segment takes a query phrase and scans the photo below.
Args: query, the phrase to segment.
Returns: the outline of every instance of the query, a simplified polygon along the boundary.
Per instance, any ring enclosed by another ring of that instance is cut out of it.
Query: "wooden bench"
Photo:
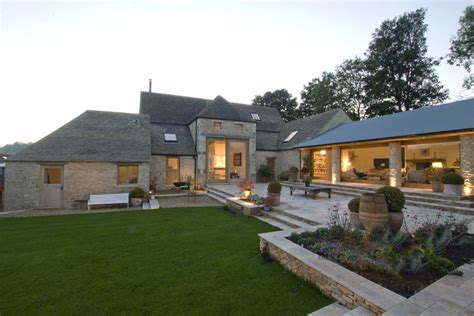
[[[313,194],[313,199],[316,199],[316,195],[320,192],[325,192],[328,194],[328,198],[331,198],[332,187],[316,186],[310,186],[308,187],[304,185],[291,185],[290,188],[290,195],[293,195],[293,192],[298,190],[302,191],[306,194],[309,192]]]
[[[117,194],[108,194],[94,195],[90,195],[87,205],[89,211],[91,206],[96,205],[102,205],[123,204],[127,204],[127,209],[129,206],[129,193],[121,193]]]

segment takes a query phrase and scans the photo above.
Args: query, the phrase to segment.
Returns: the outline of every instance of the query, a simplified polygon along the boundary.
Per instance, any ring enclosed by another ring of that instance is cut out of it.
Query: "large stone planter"
[[[432,189],[433,192],[443,192],[443,190],[444,188],[442,183],[438,181],[430,181],[430,182]]]
[[[280,204],[280,193],[267,193],[267,196],[272,198],[273,202],[271,206],[279,206]]]
[[[404,216],[403,212],[389,212],[389,218],[388,225],[390,229],[393,233],[397,233],[401,228],[403,224],[403,220]]]
[[[349,212],[349,218],[351,226],[353,229],[362,230],[363,228],[363,227],[360,221],[359,217],[359,213],[355,212]]]
[[[383,194],[370,193],[364,193],[361,197],[359,211],[359,218],[361,223],[365,230],[370,231],[377,227],[387,227],[389,216],[386,203],[385,198]]]
[[[458,196],[462,196],[463,190],[463,185],[456,185],[448,184],[444,184],[444,193],[450,195]]]
[[[132,206],[137,207],[141,206],[143,201],[143,199],[141,198],[131,198],[131,202]]]

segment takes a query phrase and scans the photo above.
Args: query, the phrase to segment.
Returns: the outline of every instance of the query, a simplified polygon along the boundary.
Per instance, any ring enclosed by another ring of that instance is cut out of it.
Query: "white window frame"
[[[291,132],[283,142],[284,143],[291,141],[291,140],[298,132],[299,131],[295,131]]]
[[[164,141],[169,143],[170,142],[177,142],[177,137],[175,133],[164,133]]]

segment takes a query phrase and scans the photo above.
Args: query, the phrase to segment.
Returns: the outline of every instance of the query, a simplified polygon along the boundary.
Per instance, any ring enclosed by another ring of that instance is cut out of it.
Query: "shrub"
[[[439,182],[441,178],[443,173],[443,169],[437,168],[429,167],[425,169],[424,168],[423,172],[426,178],[430,181],[432,181]]]
[[[133,189],[129,192],[130,198],[144,198],[145,196],[145,192],[142,188],[138,187],[137,187]]]
[[[277,181],[272,181],[274,182],[269,183],[268,188],[268,193],[280,193],[282,188],[281,184]]]
[[[273,173],[270,167],[264,164],[261,164],[257,171],[257,176],[260,178],[271,178],[273,175]]]
[[[306,186],[310,186],[310,185],[312,182],[312,178],[310,177],[306,177],[304,180],[304,182]]]
[[[279,180],[283,181],[287,181],[289,180],[289,176],[288,172],[282,172],[278,177]]]
[[[445,174],[441,177],[441,181],[443,184],[454,185],[463,185],[464,183],[464,178],[460,175],[453,173],[448,173],[450,174]]]
[[[298,168],[293,166],[294,167],[290,167],[289,169],[289,173],[292,175],[297,176],[298,172]]]
[[[385,201],[386,199],[387,207],[389,212],[401,212],[405,204],[405,197],[403,193],[399,188],[387,186],[386,186],[379,188],[376,192],[376,193],[385,195]]]
[[[242,179],[238,184],[240,191],[240,192],[252,190],[254,188],[254,184],[251,180],[247,179]]]
[[[301,171],[304,175],[305,174],[309,173],[309,168],[306,167],[302,167]]]
[[[359,213],[360,197],[356,197],[352,199],[351,199],[348,204],[348,207],[350,211],[355,213]]]

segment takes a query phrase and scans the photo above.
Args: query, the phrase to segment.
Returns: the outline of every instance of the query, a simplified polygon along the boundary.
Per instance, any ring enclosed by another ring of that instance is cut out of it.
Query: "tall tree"
[[[298,104],[296,99],[285,89],[278,89],[274,91],[270,91],[266,92],[263,96],[257,95],[252,101],[252,105],[262,106],[276,108],[279,112],[285,122],[297,119],[297,110]]]
[[[305,117],[324,112],[338,107],[336,88],[337,86],[336,78],[335,74],[328,72],[323,72],[321,78],[315,78],[305,86],[301,94],[302,103],[299,109],[299,117]]]
[[[468,71],[469,75],[464,81],[463,85],[466,89],[470,89],[474,84],[474,75],[471,74],[471,67],[474,61],[474,6],[468,6],[465,10],[459,21],[460,27],[457,32],[456,36],[451,39],[451,44],[450,51],[448,55],[448,64],[464,67]]]
[[[345,60],[342,64],[337,67],[335,75],[337,88],[336,91],[337,99],[336,97],[337,106],[343,110],[354,120],[359,120],[365,118],[366,104],[366,83],[367,73],[364,61],[357,56],[353,59]]]
[[[424,22],[426,9],[419,9],[412,12],[405,13],[394,19],[384,21],[374,34],[366,54],[367,58],[366,64],[368,73],[367,80],[368,107],[367,112],[369,117],[377,116],[414,109],[435,104],[444,100],[448,97],[448,92],[441,84],[434,68],[439,63],[432,58],[426,56],[427,52],[426,36],[427,26]]]

